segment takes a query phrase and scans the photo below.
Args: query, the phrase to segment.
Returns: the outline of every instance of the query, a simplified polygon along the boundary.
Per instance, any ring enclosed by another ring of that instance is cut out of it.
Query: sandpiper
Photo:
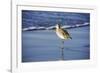
[[[68,32],[69,31],[65,30],[62,28],[61,27],[58,23],[56,26],[56,33],[60,39],[61,38],[63,40],[70,39],[68,38],[72,39],[72,38]]]
[[[58,23],[56,26],[56,33],[61,40],[62,40],[61,53],[61,59],[64,60],[64,51],[63,53],[64,45],[64,40],[66,40],[70,38],[71,40],[72,38],[68,32],[69,31],[65,30],[62,28],[61,27]]]

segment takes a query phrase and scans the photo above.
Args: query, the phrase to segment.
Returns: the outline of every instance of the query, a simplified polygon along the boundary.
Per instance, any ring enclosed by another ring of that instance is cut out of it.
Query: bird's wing
[[[64,35],[68,34],[67,35],[68,38],[72,39],[72,38],[68,32],[67,30],[62,29],[63,32],[61,33]]]

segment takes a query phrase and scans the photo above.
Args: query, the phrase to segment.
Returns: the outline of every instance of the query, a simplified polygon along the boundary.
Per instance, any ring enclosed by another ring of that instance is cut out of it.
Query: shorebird
[[[65,40],[70,39],[68,38],[72,39],[72,38],[68,32],[69,31],[65,30],[62,28],[61,27],[58,23],[56,26],[56,33],[60,39]]]
[[[64,60],[64,56],[63,52],[64,46],[64,40],[71,39],[72,39],[72,38],[68,32],[69,31],[65,30],[62,28],[61,27],[58,23],[56,26],[56,33],[58,37],[62,40],[62,47],[61,45],[62,53],[62,60]]]

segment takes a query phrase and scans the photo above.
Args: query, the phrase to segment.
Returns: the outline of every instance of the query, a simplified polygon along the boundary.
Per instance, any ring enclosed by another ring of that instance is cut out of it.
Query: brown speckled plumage
[[[56,33],[58,36],[59,37],[62,39],[64,39],[64,40],[69,38],[72,39],[70,35],[67,30],[61,28],[60,25],[57,24],[56,29]]]

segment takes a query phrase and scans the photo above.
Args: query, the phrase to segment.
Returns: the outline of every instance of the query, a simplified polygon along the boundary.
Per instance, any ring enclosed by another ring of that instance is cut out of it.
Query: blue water
[[[62,44],[61,41],[56,34],[55,31],[51,30],[44,30],[28,31],[22,31],[22,62],[34,62],[49,61],[58,61],[62,59],[63,56],[63,60],[82,60],[89,59],[90,57],[90,44],[89,40],[90,42],[89,37],[89,26],[86,26],[84,27],[75,28],[71,29],[67,29],[70,34],[72,38],[73,39],[65,40],[64,43],[63,55],[62,57],[62,52],[61,48]]]
[[[84,24],[82,23],[86,22],[90,23],[90,13],[86,13],[72,12],[66,12],[52,11],[43,11],[29,10],[22,10],[22,28],[32,27],[32,26],[36,27],[40,26],[39,27],[41,26],[46,27],[54,26],[54,25],[59,23],[60,24],[65,25],[69,25],[72,26],[70,25],[80,24]]]

